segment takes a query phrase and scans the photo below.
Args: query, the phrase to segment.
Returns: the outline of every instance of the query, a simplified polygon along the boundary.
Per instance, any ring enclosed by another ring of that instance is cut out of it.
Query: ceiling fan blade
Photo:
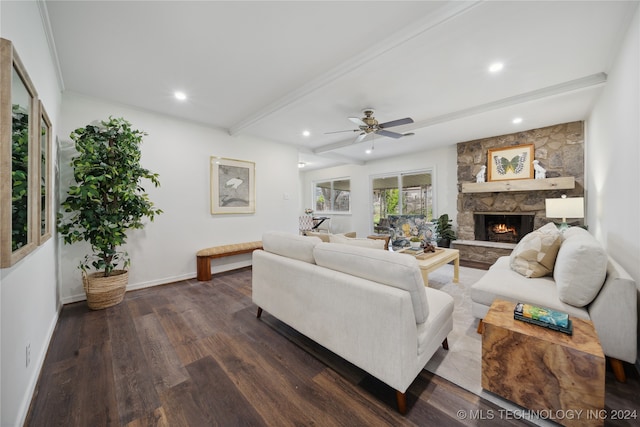
[[[359,126],[368,126],[366,123],[359,118],[355,117],[349,117],[348,119]]]
[[[380,124],[379,125],[380,128],[385,128],[403,125],[413,123],[413,119],[407,117],[402,119],[395,120]]]
[[[338,131],[326,132],[323,134],[331,134],[347,132],[358,132],[361,130],[359,129],[352,129],[348,130],[344,130]]]
[[[382,129],[375,132],[376,134],[392,138],[396,139],[400,138],[404,136],[404,134],[383,130]]]
[[[354,143],[358,143],[364,140],[367,135],[367,133],[366,132],[362,132],[357,138],[354,142]]]

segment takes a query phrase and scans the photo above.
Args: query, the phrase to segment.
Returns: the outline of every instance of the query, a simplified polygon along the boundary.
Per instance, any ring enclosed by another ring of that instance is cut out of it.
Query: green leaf
[[[152,221],[154,216],[162,213],[149,199],[141,183],[143,179],[149,179],[157,188],[159,184],[158,175],[140,166],[141,153],[139,147],[146,133],[131,129],[130,123],[121,118],[110,117],[98,126],[90,125],[74,130],[71,134],[78,154],[72,158],[71,163],[76,183],[69,188],[66,199],[61,203],[61,208],[67,215],[58,214],[58,230],[67,244],[88,240],[94,253],[78,266],[85,271],[90,265],[108,274],[122,263],[125,269],[129,266],[128,254],[116,252],[116,248],[126,243],[128,229],[144,228],[143,218],[148,218]]]

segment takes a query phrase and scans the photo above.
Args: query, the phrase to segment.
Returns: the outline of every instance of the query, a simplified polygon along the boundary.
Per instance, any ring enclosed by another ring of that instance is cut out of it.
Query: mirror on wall
[[[50,202],[51,198],[49,189],[51,180],[50,166],[52,139],[52,127],[51,122],[41,101],[39,101],[39,114],[40,118],[39,139],[39,156],[36,156],[39,160],[38,170],[39,174],[39,197],[38,201],[39,225],[39,237],[38,244],[42,244],[51,237],[51,233]]]
[[[0,267],[10,267],[30,252],[36,247],[34,228],[35,187],[37,183],[33,164],[34,138],[38,123],[37,102],[37,93],[11,42],[0,38]]]

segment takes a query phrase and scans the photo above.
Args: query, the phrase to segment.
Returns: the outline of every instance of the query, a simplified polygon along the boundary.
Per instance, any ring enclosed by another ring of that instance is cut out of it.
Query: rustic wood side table
[[[514,302],[495,300],[483,321],[484,329],[482,339],[482,388],[533,411],[542,411],[556,417],[554,421],[567,426],[603,426],[604,419],[596,415],[604,411],[605,395],[605,358],[593,324],[589,321],[571,317],[573,324],[573,336],[513,319]]]

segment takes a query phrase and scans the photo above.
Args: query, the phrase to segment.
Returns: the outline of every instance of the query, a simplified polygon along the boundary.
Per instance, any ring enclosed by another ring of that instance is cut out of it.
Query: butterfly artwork
[[[488,161],[487,165],[489,181],[494,181],[518,179],[526,179],[533,178],[533,172],[532,161],[535,147],[531,143],[526,145],[520,144],[506,147],[488,150]]]
[[[496,167],[496,171],[501,175],[506,175],[510,171],[515,174],[520,174],[523,170],[526,162],[527,156],[527,152],[525,151],[513,157],[509,161],[509,159],[498,155],[494,156],[494,159]]]

